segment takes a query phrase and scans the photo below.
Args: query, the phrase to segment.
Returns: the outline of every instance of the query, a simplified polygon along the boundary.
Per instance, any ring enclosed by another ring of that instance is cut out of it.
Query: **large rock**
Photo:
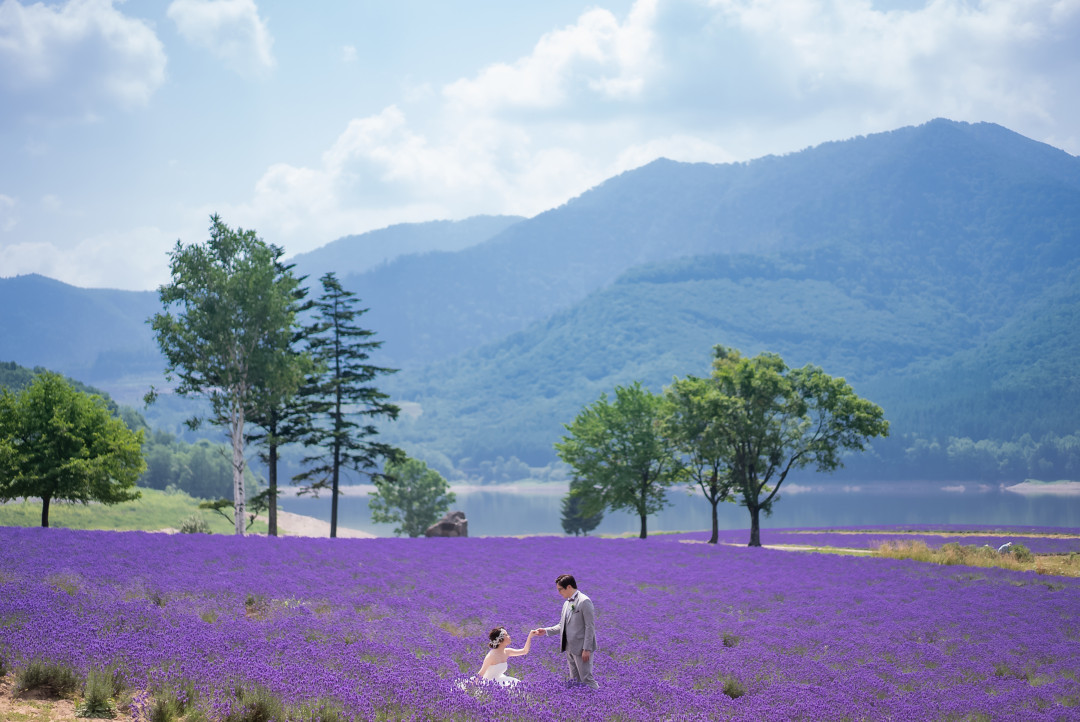
[[[464,512],[460,511],[450,511],[440,520],[428,528],[425,533],[425,537],[468,537],[468,523]]]

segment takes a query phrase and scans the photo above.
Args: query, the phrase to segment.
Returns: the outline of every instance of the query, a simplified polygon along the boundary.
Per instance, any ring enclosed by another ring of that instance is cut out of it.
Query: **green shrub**
[[[210,722],[210,719],[202,709],[198,707],[193,707],[188,709],[183,718],[183,722]]]
[[[1022,544],[1015,544],[1010,547],[1009,551],[1018,562],[1029,562],[1034,559],[1034,555],[1029,549],[1029,548]]]
[[[201,514],[193,513],[180,524],[179,533],[192,534],[210,534],[211,530],[209,524]]]
[[[745,686],[736,678],[732,676],[725,676],[723,679],[723,685],[722,689],[723,693],[733,699],[735,699],[745,694],[747,690]]]
[[[84,689],[84,702],[76,707],[76,716],[86,718],[108,719],[116,716],[112,698],[115,693],[115,677],[109,670],[91,669],[88,675]]]
[[[305,704],[300,708],[295,710],[289,715],[289,719],[299,722],[345,722],[346,718],[338,707],[323,701]]]
[[[175,697],[170,694],[160,695],[155,697],[149,713],[149,722],[177,722],[181,713],[180,706]]]
[[[19,692],[35,690],[47,690],[58,697],[68,697],[77,691],[80,685],[80,680],[73,668],[67,665],[46,662],[39,660],[34,660],[16,672],[15,680],[15,689]]]
[[[223,718],[222,722],[269,722],[273,720],[281,720],[285,718],[285,710],[282,702],[264,688],[258,685],[249,687],[238,686],[235,692],[238,705],[234,705],[230,713]]]
[[[0,679],[7,675],[6,661],[4,657],[0,655]]]

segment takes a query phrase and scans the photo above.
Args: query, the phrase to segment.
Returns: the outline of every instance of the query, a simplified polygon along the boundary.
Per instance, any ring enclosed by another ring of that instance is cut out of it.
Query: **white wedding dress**
[[[504,686],[514,686],[520,681],[516,678],[505,674],[507,667],[507,662],[502,662],[488,667],[483,676],[483,680],[495,681]]]

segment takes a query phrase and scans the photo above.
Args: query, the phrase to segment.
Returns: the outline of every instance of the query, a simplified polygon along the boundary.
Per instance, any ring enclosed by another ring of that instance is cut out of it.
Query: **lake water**
[[[1023,494],[1007,491],[1003,486],[966,483],[947,486],[926,482],[878,482],[842,485],[834,483],[784,486],[771,518],[761,517],[764,542],[769,528],[915,524],[982,524],[1051,526],[1080,528],[1080,495]],[[504,536],[528,534],[561,534],[561,502],[567,487],[556,484],[501,487],[455,487],[457,502],[451,507],[466,512],[470,536]],[[669,491],[670,508],[648,518],[648,532],[705,530],[711,527],[710,505],[700,494],[689,495],[684,487]],[[339,525],[392,537],[394,525],[376,525],[371,520],[366,496],[370,487],[347,487],[339,502]],[[304,497],[280,499],[281,509],[329,521],[331,500],[328,495],[315,499]],[[608,512],[595,533],[638,533],[641,523],[636,515]],[[721,529],[749,529],[749,514],[744,507],[726,502],[717,509]]]

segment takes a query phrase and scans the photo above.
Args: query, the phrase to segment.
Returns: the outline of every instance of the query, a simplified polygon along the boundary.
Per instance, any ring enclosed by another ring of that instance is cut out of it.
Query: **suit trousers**
[[[580,653],[576,654],[572,652],[566,651],[571,681],[587,685],[593,689],[598,689],[598,685],[593,676],[593,670],[592,655],[589,662],[584,661]]]

